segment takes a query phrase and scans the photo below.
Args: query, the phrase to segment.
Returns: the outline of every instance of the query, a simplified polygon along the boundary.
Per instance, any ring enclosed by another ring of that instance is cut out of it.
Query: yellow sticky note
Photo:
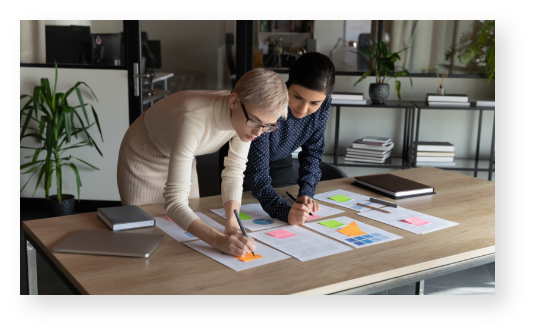
[[[367,234],[359,228],[357,224],[354,222],[350,223],[350,224],[343,228],[337,231],[348,236],[358,236]]]
[[[231,256],[243,262],[247,262],[261,258],[263,258],[264,257],[256,253],[253,257],[252,253],[247,253],[247,254],[241,257],[233,256]]]

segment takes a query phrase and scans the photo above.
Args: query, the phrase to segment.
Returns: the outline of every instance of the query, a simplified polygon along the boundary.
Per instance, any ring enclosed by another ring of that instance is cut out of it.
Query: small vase
[[[371,83],[369,89],[369,96],[373,103],[378,104],[382,104],[388,99],[390,91],[389,88],[389,84],[375,84]]]
[[[46,205],[50,215],[52,217],[71,215],[74,213],[75,203],[75,196],[68,194],[62,194],[62,201],[60,205],[57,195],[53,195],[46,198]]]

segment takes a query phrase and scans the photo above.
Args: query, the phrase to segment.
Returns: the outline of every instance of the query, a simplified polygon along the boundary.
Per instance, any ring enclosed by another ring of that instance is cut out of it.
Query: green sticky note
[[[318,222],[321,224],[329,228],[335,228],[341,226],[345,225],[344,224],[338,221],[334,220],[328,220],[330,221],[326,221]]]
[[[328,198],[339,202],[345,202],[353,199],[347,197],[343,195],[338,195],[336,196],[335,196]]]
[[[250,216],[244,213],[239,213],[240,219],[243,220],[248,220],[253,219]]]

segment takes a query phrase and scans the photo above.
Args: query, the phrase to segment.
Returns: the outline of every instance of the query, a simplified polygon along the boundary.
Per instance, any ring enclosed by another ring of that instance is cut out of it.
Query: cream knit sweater
[[[169,167],[167,180],[164,193],[165,209],[168,216],[185,231],[191,222],[199,217],[188,207],[188,196],[191,186],[192,162],[195,156],[213,153],[219,150],[226,142],[230,141],[228,154],[224,161],[224,167],[221,187],[223,204],[230,200],[234,200],[241,204],[242,188],[244,175],[250,143],[242,142],[231,125],[231,113],[229,105],[230,91],[183,91],[171,95],[161,100],[145,112],[144,118],[145,126],[149,137],[162,154],[169,157]]]

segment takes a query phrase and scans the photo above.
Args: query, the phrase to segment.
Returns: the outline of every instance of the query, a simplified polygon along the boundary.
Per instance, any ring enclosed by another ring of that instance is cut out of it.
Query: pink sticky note
[[[283,229],[278,229],[280,230],[273,231],[269,233],[266,233],[269,235],[280,239],[284,239],[293,236],[295,236],[296,235]]]
[[[404,221],[411,224],[418,226],[420,226],[430,223],[420,218],[416,217],[410,217],[412,218],[407,218],[402,221]]]
[[[310,214],[306,220],[310,220],[314,219],[321,218],[321,216],[319,216],[314,213],[313,212],[311,217]]]
[[[171,222],[174,222],[167,216],[165,216],[165,219]]]

